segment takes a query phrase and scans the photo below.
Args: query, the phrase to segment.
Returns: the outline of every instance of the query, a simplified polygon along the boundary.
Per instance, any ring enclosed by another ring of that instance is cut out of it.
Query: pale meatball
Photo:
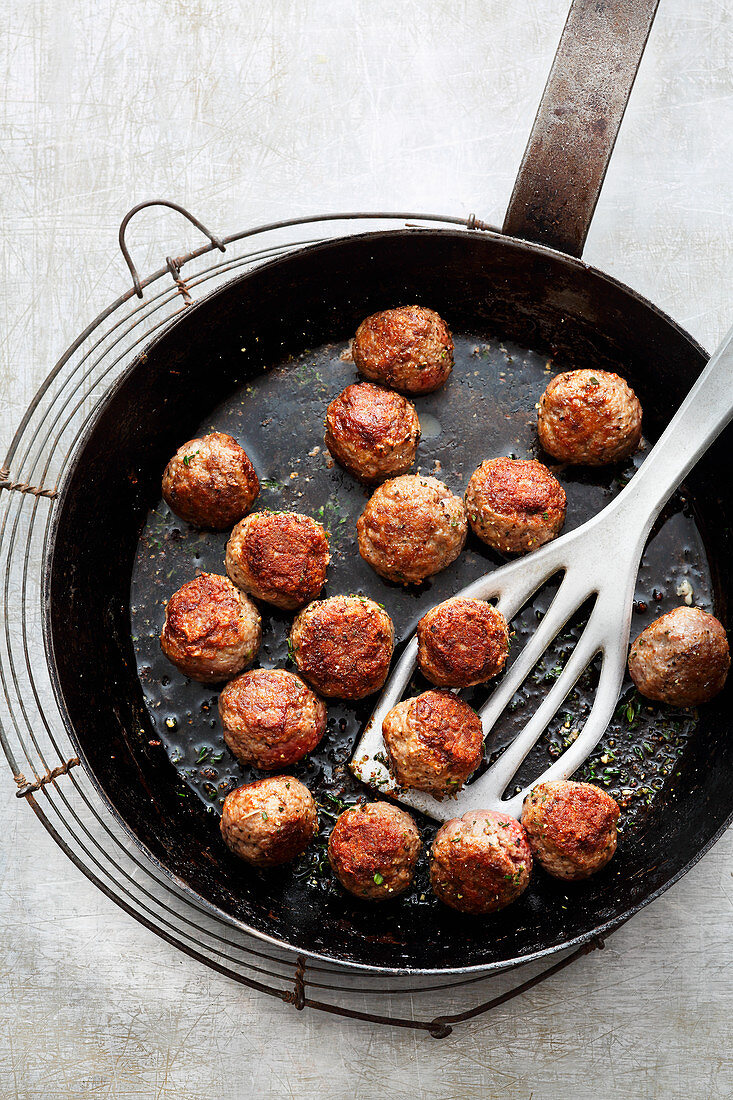
[[[243,448],[228,434],[213,432],[203,437],[190,440],[181,446],[168,464],[163,475],[162,490],[164,499],[174,513],[187,522],[199,527],[223,530],[231,527],[249,511],[259,491],[259,482],[252,463]]]
[[[560,374],[551,381],[540,399],[538,417],[538,432],[541,445],[545,451],[563,463],[593,465],[615,463],[627,458],[638,448],[641,437],[642,408],[634,392],[620,376],[607,371],[583,369]]]
[[[414,462],[420,435],[420,425],[414,406],[401,395],[370,383],[350,384],[327,408],[325,443],[332,456],[352,474],[367,484],[374,484],[407,472]]]
[[[681,707],[693,707],[710,700],[724,688],[730,665],[730,651],[725,627],[714,616],[698,608],[681,606],[663,615],[647,627],[632,644],[628,661],[630,675],[639,692],[649,699]]]
[[[481,762],[483,754],[483,734],[481,720],[474,710],[450,692],[429,690],[420,695],[399,703],[389,711],[383,722],[382,733],[388,752],[391,772],[401,786],[425,791],[439,798],[456,793]]]
[[[445,485],[431,477],[406,475],[386,482],[373,493],[357,523],[359,549],[362,556],[382,577],[402,584],[419,583],[450,565],[460,553],[465,543],[467,531],[466,516],[462,501],[448,490]]]
[[[618,805],[610,795],[592,784],[561,780],[543,783],[536,786],[525,799],[522,812],[522,824],[525,830],[534,856],[547,872],[557,878],[568,880],[585,879],[606,865],[614,854],[617,844],[617,823],[620,811]]]
[[[261,618],[253,603],[225,577],[205,573],[183,585],[168,601],[160,643],[164,655],[191,679],[206,683],[220,682],[236,675],[252,661],[259,650],[261,639]]]
[[[431,309],[415,305],[390,309],[371,315],[359,325],[352,347],[353,357],[358,370],[369,379],[404,393],[421,395],[432,392],[444,384],[452,371],[454,347],[450,332],[441,317]]]
[[[282,670],[257,669],[244,673],[226,685],[219,698],[219,711],[226,744],[241,763],[254,765],[264,770],[272,770],[295,763],[316,747],[322,738],[326,727],[326,705],[297,676]]]
[[[295,618],[290,637],[291,654],[302,676],[323,696],[357,700],[375,692],[383,686],[388,673],[393,650],[394,632],[392,621],[384,609],[372,600],[359,596],[336,596],[325,600],[311,603]]]
[[[454,597],[429,610],[417,624],[418,650],[418,664],[423,675],[432,683],[440,687],[468,687],[487,682],[503,669],[509,650],[509,634],[506,620],[500,612],[482,600]]]
[[[308,516],[290,512],[257,512],[245,518],[233,530],[226,548],[226,567],[228,575],[237,586],[255,597],[286,610],[294,610],[315,598],[323,587],[330,558],[327,534],[322,525]]]
[[[517,899],[528,886],[532,868],[532,854],[523,828],[515,819],[505,814],[484,810],[469,812],[444,824],[436,835],[431,851],[430,878],[432,887],[439,900],[464,913],[487,914],[502,909]]]
[[[318,832],[318,820],[316,804],[308,789],[296,779],[288,776],[277,776],[259,780],[231,791],[224,800],[220,828],[223,839],[233,853],[253,865],[261,867],[280,865],[300,856]]]
[[[387,802],[376,802],[351,808],[340,815],[331,833],[328,844],[328,855],[331,866],[343,888],[362,899],[373,901],[387,900],[400,894],[410,887],[421,846],[420,834],[411,816],[403,810]]]
[[[471,477],[465,495],[465,502],[469,523],[478,537],[494,549],[507,553],[525,553],[535,549],[556,537],[564,524],[566,512],[566,495],[562,487],[546,467],[536,460],[522,460],[503,457],[483,462]]]

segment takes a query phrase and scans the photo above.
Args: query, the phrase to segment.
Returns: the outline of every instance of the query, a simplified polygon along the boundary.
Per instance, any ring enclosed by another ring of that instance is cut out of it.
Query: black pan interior
[[[156,641],[166,597],[199,569],[222,572],[225,536],[193,531],[170,514],[160,500],[160,474],[172,450],[204,427],[231,431],[251,453],[263,481],[261,507],[300,509],[323,518],[331,532],[333,557],[326,593],[364,591],[384,603],[404,638],[423,611],[501,560],[474,540],[456,565],[413,593],[385,584],[360,561],[353,532],[366,493],[337,467],[328,467],[322,445],[322,419],[327,401],[356,376],[345,352],[356,325],[369,311],[417,300],[440,311],[454,331],[457,367],[446,389],[417,403],[424,430],[419,466],[460,492],[480,459],[502,453],[535,454],[534,405],[552,372],[580,365],[617,370],[631,379],[644,405],[646,433],[653,441],[704,363],[702,352],[666,318],[613,282],[564,257],[500,238],[441,231],[408,231],[348,239],[305,250],[250,273],[188,310],[137,360],[111,393],[83,442],[60,501],[53,534],[46,588],[49,645],[56,685],[79,752],[115,810],[154,857],[203,898],[262,934],[329,958],[386,968],[439,969],[494,966],[551,949],[623,919],[692,862],[731,814],[729,726],[725,695],[699,714],[640,708],[629,688],[609,734],[580,775],[596,779],[627,803],[620,853],[602,875],[569,889],[538,872],[522,901],[489,919],[464,918],[440,906],[429,894],[424,860],[412,892],[376,909],[346,897],[332,881],[318,846],[294,868],[258,874],[230,857],[219,838],[217,810],[226,789],[256,774],[238,766],[222,744],[214,690],[188,682],[161,658]],[[700,604],[724,618],[729,578],[730,506],[724,485],[710,474],[730,453],[723,441],[659,519],[640,572],[635,630],[680,600],[676,586],[686,575]],[[332,704],[325,744],[296,769],[321,803],[324,837],[339,806],[365,794],[345,767],[370,703],[354,708]],[[569,497],[568,527],[576,525],[603,506],[634,471],[557,471]],[[591,671],[525,767],[524,780],[559,751],[581,717],[594,679]],[[572,627],[529,686],[486,754],[496,753],[545,688],[577,628]],[[264,607],[263,665],[286,665],[289,618]],[[516,624],[519,644],[550,597],[546,592]],[[425,818],[420,823],[428,844],[435,827]]]

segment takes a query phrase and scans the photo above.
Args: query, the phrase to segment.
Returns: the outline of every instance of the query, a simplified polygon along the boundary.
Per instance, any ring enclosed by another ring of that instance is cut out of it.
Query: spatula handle
[[[644,539],[661,509],[686,476],[733,418],[733,329],[731,329],[709,361],[667,427],[635,476],[617,499],[617,507],[626,514],[627,521],[638,527]]]

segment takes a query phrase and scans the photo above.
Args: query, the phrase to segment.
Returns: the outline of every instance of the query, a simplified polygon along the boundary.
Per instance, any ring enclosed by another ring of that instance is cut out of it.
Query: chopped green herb
[[[373,877],[373,880],[376,885],[383,885],[384,879],[380,872],[376,872]]]
[[[185,467],[189,467],[191,461],[199,454],[199,450],[189,455],[184,456],[183,463]]]

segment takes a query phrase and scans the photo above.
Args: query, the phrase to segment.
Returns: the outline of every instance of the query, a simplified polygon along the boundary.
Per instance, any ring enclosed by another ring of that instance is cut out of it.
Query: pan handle
[[[126,214],[121,223],[119,231],[119,245],[132,277],[134,288],[138,298],[143,298],[142,284],[126,243],[125,234],[128,225],[133,216],[143,209],[155,206],[162,206],[170,208],[181,214],[207,237],[213,246],[224,252],[226,251],[225,245],[221,238],[207,229],[197,218],[181,205],[168,200],[148,200],[135,206]]]
[[[516,180],[503,227],[506,234],[556,248],[579,258],[581,254],[614,145],[654,18],[659,0],[573,0]]]

